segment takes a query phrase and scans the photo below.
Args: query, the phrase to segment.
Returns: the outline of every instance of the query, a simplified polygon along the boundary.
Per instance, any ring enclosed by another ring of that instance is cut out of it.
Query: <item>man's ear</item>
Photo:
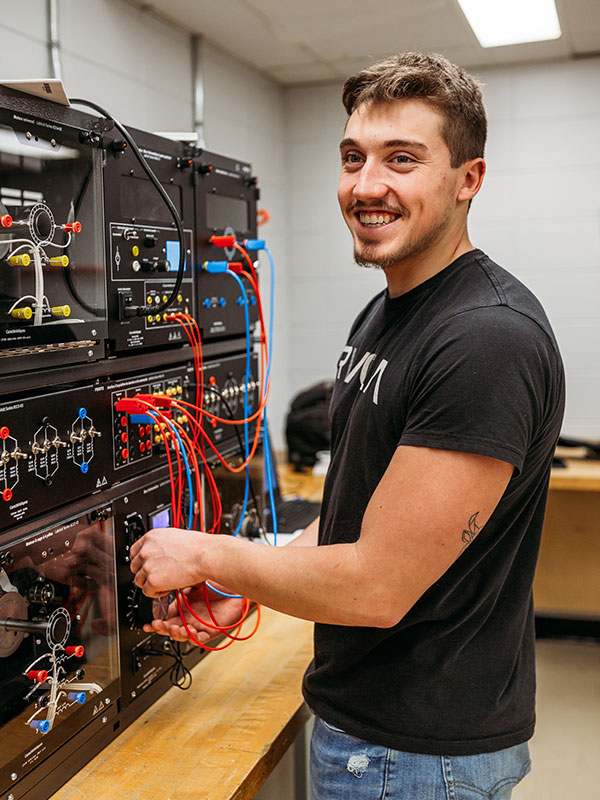
[[[481,187],[486,169],[485,161],[481,158],[477,158],[466,162],[459,168],[462,174],[462,182],[459,186],[457,197],[457,201],[462,202],[469,201],[477,194]]]

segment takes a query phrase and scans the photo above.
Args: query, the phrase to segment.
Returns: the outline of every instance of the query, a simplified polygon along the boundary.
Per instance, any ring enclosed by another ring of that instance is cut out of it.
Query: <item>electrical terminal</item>
[[[134,424],[145,425],[147,424],[152,425],[154,421],[153,417],[147,414],[130,414],[130,422]]]
[[[69,260],[68,255],[64,254],[62,255],[48,258],[48,261],[51,266],[58,266],[63,268],[69,266]]]
[[[52,316],[57,317],[62,317],[66,318],[69,317],[71,313],[71,309],[69,305],[65,304],[60,306],[51,307],[50,311],[51,311]]]
[[[126,398],[138,401],[142,401],[158,408],[168,409],[172,406],[174,401],[169,394],[165,393],[166,394],[139,394],[134,397],[136,398]],[[147,406],[143,406],[143,410],[138,413],[147,413]],[[123,401],[118,401],[117,406],[117,410],[122,410],[118,408],[118,403]],[[141,406],[143,403],[137,403]]]
[[[234,246],[236,242],[235,236],[229,235],[212,235],[209,240],[210,243],[218,247],[223,248],[230,248]]]
[[[260,250],[265,249],[266,244],[264,239],[245,239],[243,243],[245,248],[249,250]]]
[[[118,413],[132,414],[147,414],[148,410],[146,405],[135,398],[122,398],[117,401],[115,408]]]
[[[63,231],[78,234],[82,231],[82,224],[78,221],[73,221],[75,222],[67,223],[63,224],[61,227]]]
[[[26,253],[22,253],[24,254],[14,255],[9,257],[9,263],[13,266],[21,266],[28,267],[31,263],[31,257]]]
[[[211,274],[220,274],[228,272],[228,261],[205,261],[202,266],[203,270]]]
[[[18,319],[30,320],[32,318],[33,314],[31,307],[24,307],[12,309],[10,313],[13,318]]]

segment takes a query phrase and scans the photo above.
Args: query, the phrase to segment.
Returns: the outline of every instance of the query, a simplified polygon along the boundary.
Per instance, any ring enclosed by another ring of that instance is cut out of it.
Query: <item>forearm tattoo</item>
[[[477,525],[478,511],[471,515],[468,522],[468,529],[463,529],[461,536],[462,541],[464,545],[463,550],[473,541],[480,531],[482,526]]]

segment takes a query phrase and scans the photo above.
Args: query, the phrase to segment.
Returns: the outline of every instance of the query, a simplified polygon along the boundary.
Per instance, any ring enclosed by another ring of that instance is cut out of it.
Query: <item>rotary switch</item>
[[[141,630],[144,624],[150,623],[155,619],[165,619],[168,609],[171,597],[151,598],[145,595],[137,586],[133,585],[128,596],[128,605],[126,614],[131,630]]]
[[[128,517],[125,521],[125,529],[130,546],[138,539],[142,537],[146,532],[145,524],[141,515],[136,513]]]

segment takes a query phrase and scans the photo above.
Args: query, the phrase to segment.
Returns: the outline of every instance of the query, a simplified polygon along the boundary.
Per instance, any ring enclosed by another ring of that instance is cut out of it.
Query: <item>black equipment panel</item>
[[[206,652],[194,646],[179,647],[169,639],[155,634],[144,632],[142,626],[154,618],[164,617],[171,598],[156,600],[147,597],[135,586],[129,566],[128,550],[134,542],[150,529],[169,526],[173,523],[170,504],[171,498],[171,487],[168,468],[162,467],[141,478],[129,481],[121,487],[121,494],[114,500],[115,514],[115,544],[117,560],[117,585],[121,674],[121,704],[124,708],[134,701],[139,705],[145,691],[166,673],[177,667],[174,662],[183,656],[188,667],[200,660]]]
[[[23,522],[109,484],[111,477],[109,470],[110,462],[111,432],[107,424],[108,416],[103,386],[89,383],[47,392],[28,397],[12,399],[0,407],[0,529]]]
[[[127,306],[159,305],[163,298],[171,295],[180,258],[180,244],[174,222],[166,204],[148,177],[137,159],[117,132],[105,137],[106,160],[103,172],[104,185],[107,253],[107,279],[110,350],[115,353],[125,353],[135,348],[181,345],[189,341],[178,322],[165,320],[165,315],[180,312],[195,315],[193,223],[194,219],[191,158],[184,158],[185,146],[134,128],[128,128],[139,149],[172,201],[182,221],[184,230],[185,270],[181,288],[175,300],[163,313],[132,317],[125,316]]]
[[[0,582],[0,797],[44,800],[183,675],[206,651],[143,632],[143,623],[164,612],[169,601],[151,601],[135,587],[129,567],[129,547],[149,529],[172,525],[172,480],[178,481],[177,497],[187,522],[193,515],[209,530],[221,502],[220,533],[257,537],[262,531],[263,473],[260,444],[248,478],[241,465],[253,442],[259,420],[231,425],[259,413],[258,357],[253,343],[247,375],[245,312],[241,288],[232,274],[211,274],[201,268],[205,261],[244,261],[236,248],[220,248],[208,242],[212,234],[256,239],[256,181],[249,165],[130,127],[130,134],[176,208],[183,225],[183,242],[166,204],[113,120],[89,115],[64,106],[0,87]],[[202,435],[193,408],[168,408],[164,413],[181,426],[207,465],[198,460],[203,499],[190,506],[193,460],[177,464],[174,432],[165,421],[122,401],[139,394],[164,396],[203,407]],[[198,319],[204,351],[202,381],[184,327],[167,316],[180,311]],[[243,278],[251,329],[258,322],[258,300],[248,280]],[[221,466],[219,455],[242,471],[233,473]],[[182,277],[173,302],[158,311],[171,295]],[[183,276],[178,273],[181,252],[185,255]]]
[[[22,528],[12,532],[10,540],[2,539],[0,549],[0,734],[3,742],[0,760],[0,792],[14,791],[20,797],[24,788],[40,781],[44,761],[80,731],[90,728],[97,731],[117,714],[119,689],[118,625],[115,592],[113,513],[111,503],[97,503],[85,513],[65,516],[60,522],[41,529]]]
[[[0,373],[47,367],[60,363],[93,361],[104,356],[104,341],[107,333],[104,244],[102,220],[101,137],[91,129],[88,117],[54,103],[28,98],[0,87],[0,268],[2,272],[0,296]]]
[[[134,423],[129,415],[117,412],[117,400],[139,394],[166,394],[193,403],[196,399],[194,364],[187,362],[179,366],[71,385],[24,397],[17,397],[0,406],[0,530],[25,521],[54,508],[160,465],[166,460],[163,433],[150,422]],[[244,353],[205,362],[205,408],[216,416],[243,419],[246,357]],[[206,435],[226,454],[238,449],[238,440],[233,425],[205,422]],[[248,399],[251,410],[258,409],[257,358],[253,355]],[[216,458],[208,446],[205,454],[209,461]],[[180,418],[181,423],[191,432],[190,423]],[[256,423],[250,423],[250,436]]]
[[[205,261],[241,261],[248,270],[240,253],[234,248],[219,248],[208,242],[212,235],[234,235],[237,241],[256,237],[256,206],[258,191],[249,164],[205,151],[195,161],[196,246],[197,254],[197,319],[202,331],[204,341],[242,335],[245,333],[245,319],[242,294],[236,281],[228,274],[209,274],[201,268]],[[249,303],[249,314],[251,327],[258,321],[258,311],[254,292],[249,282],[243,279]]]

